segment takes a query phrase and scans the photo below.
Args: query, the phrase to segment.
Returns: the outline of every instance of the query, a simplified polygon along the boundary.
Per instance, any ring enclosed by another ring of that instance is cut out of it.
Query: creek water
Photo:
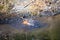
[[[25,18],[23,19],[19,17],[14,17],[10,18],[6,18],[2,20],[1,18],[0,20],[0,24],[8,24],[17,29],[22,29],[31,30],[36,28],[40,28],[44,27],[48,25],[47,23],[43,23],[42,21],[34,20],[31,18]],[[24,21],[25,23],[26,24],[23,23]],[[27,21],[27,22],[26,23],[26,21]]]

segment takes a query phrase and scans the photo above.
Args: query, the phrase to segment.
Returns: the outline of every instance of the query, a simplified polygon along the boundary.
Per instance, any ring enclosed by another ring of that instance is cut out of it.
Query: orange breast
[[[28,25],[28,21],[26,19],[25,21],[24,19],[23,24]]]

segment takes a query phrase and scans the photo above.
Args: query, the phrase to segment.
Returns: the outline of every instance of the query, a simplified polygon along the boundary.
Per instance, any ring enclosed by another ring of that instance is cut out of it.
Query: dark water
[[[8,24],[17,29],[22,29],[31,30],[36,28],[40,28],[45,27],[49,24],[45,23],[41,22],[43,21],[33,20],[33,23],[31,19],[31,24],[35,24],[33,25],[26,25],[22,24],[22,23],[24,19],[23,19],[19,17],[14,17],[10,18],[0,19],[0,24]],[[26,19],[28,19],[27,17]],[[29,18],[29,20],[30,20],[30,19]]]

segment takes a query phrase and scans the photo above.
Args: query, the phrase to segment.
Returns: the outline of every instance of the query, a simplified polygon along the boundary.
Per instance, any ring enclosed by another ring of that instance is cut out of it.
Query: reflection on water
[[[8,24],[17,29],[22,29],[20,28],[30,30],[37,28],[39,28],[47,26],[47,23],[43,23],[42,21],[34,20],[31,18],[25,18],[23,19],[19,17],[12,17],[14,18],[9,18],[5,19],[1,20],[3,19],[0,19],[0,24]]]

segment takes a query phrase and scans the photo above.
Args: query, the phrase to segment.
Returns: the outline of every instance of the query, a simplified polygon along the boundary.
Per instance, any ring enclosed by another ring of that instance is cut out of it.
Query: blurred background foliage
[[[31,31],[33,32],[29,33],[27,31],[27,36],[26,33],[20,34],[21,33],[12,34],[8,32],[9,33],[4,33],[0,34],[0,40],[27,40],[25,39],[30,40],[60,40],[60,15],[56,15],[58,16],[54,16],[50,17],[53,19],[50,21],[50,26],[46,28],[41,30],[39,28],[39,32],[37,29],[38,32],[34,31],[36,32]],[[1,0],[0,3],[1,1],[0,6],[0,12],[4,13],[9,13],[9,11],[13,8],[13,4],[12,6],[10,2],[9,4],[9,0],[5,0],[3,1]],[[54,7],[54,9],[52,7],[52,11],[57,12]],[[36,12],[32,12],[33,15],[37,15]],[[56,5],[52,6],[55,7],[58,5]],[[9,18],[12,14],[8,16]],[[52,5],[53,5],[53,4],[52,3]],[[59,11],[59,13],[60,13],[60,12]],[[2,13],[0,13],[0,14],[1,14]],[[49,17],[48,16],[48,18],[49,18]]]

